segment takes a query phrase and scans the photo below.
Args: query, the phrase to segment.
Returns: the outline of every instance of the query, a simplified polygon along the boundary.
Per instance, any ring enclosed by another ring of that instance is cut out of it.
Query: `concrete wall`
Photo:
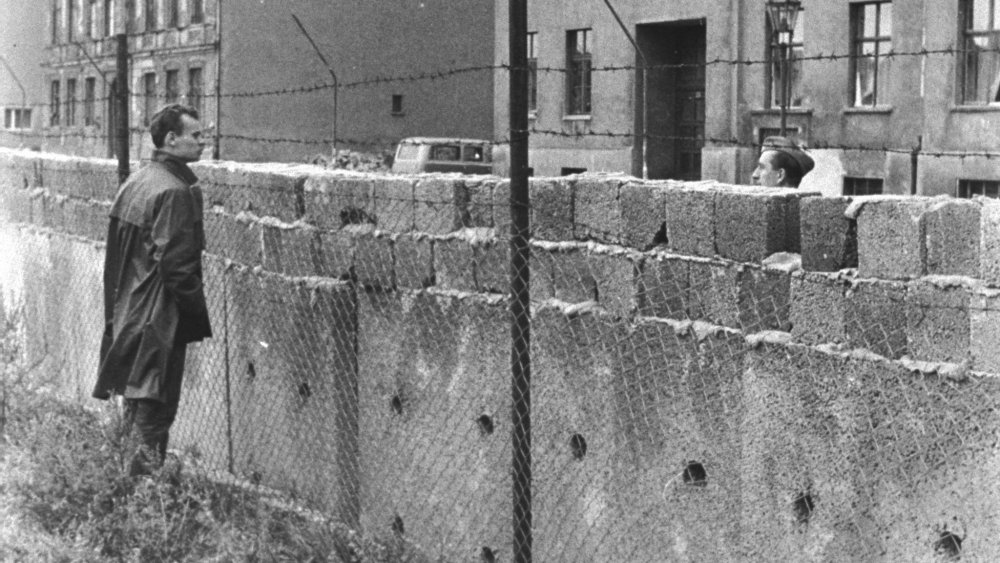
[[[801,190],[735,188],[724,184],[639,181],[629,176],[582,176],[532,179],[532,364],[535,558],[547,561],[932,561],[958,553],[972,560],[997,559],[996,439],[1000,258],[995,232],[1000,210],[992,201],[925,198],[829,198]],[[496,177],[382,176],[331,172],[304,166],[206,163],[194,166],[206,195],[206,282],[216,337],[192,347],[174,446],[210,466],[288,493],[367,533],[412,544],[431,558],[507,560],[511,551],[509,323],[505,303],[508,182]],[[2,150],[0,166],[4,303],[24,303],[28,360],[42,360],[37,377],[74,398],[87,400],[101,327],[100,270],[107,205],[115,190],[115,163]]]

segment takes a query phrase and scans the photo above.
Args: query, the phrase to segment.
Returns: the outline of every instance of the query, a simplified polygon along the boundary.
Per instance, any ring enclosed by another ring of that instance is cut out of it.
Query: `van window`
[[[463,161],[483,162],[484,158],[484,151],[482,145],[465,145],[463,148]]]
[[[431,148],[430,160],[437,161],[460,161],[460,149],[459,145],[433,145]]]
[[[399,147],[397,159],[402,160],[414,160],[418,159],[420,151],[420,145],[415,143],[402,143]]]

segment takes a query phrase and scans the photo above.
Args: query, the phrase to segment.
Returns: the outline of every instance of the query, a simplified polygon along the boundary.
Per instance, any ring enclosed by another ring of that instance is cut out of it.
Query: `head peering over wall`
[[[803,177],[814,168],[815,162],[804,149],[785,137],[774,136],[765,138],[757,167],[752,174],[752,183],[768,187],[798,187]]]

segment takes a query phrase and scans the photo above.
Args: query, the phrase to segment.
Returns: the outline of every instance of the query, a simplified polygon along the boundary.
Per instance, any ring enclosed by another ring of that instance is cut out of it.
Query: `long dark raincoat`
[[[175,365],[187,343],[201,340],[212,335],[203,286],[201,257],[205,244],[203,221],[203,201],[197,178],[185,163],[156,151],[152,162],[132,175],[121,187],[111,210],[104,272],[105,328],[100,354],[100,368],[93,396],[104,400],[116,393],[130,399],[152,399],[167,403],[179,401],[183,365]]]

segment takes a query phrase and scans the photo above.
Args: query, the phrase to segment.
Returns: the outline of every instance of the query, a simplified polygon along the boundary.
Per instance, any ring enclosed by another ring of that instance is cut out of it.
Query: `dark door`
[[[690,180],[699,180],[701,175],[701,151],[704,145],[705,111],[705,26],[703,21],[647,24],[637,26],[638,42],[650,66],[644,77],[637,76],[636,131],[646,131],[647,135],[637,140],[634,173],[640,175],[642,168],[642,141],[647,142],[645,155],[649,178],[668,178]],[[644,97],[648,99],[645,111],[645,127],[642,118]]]

